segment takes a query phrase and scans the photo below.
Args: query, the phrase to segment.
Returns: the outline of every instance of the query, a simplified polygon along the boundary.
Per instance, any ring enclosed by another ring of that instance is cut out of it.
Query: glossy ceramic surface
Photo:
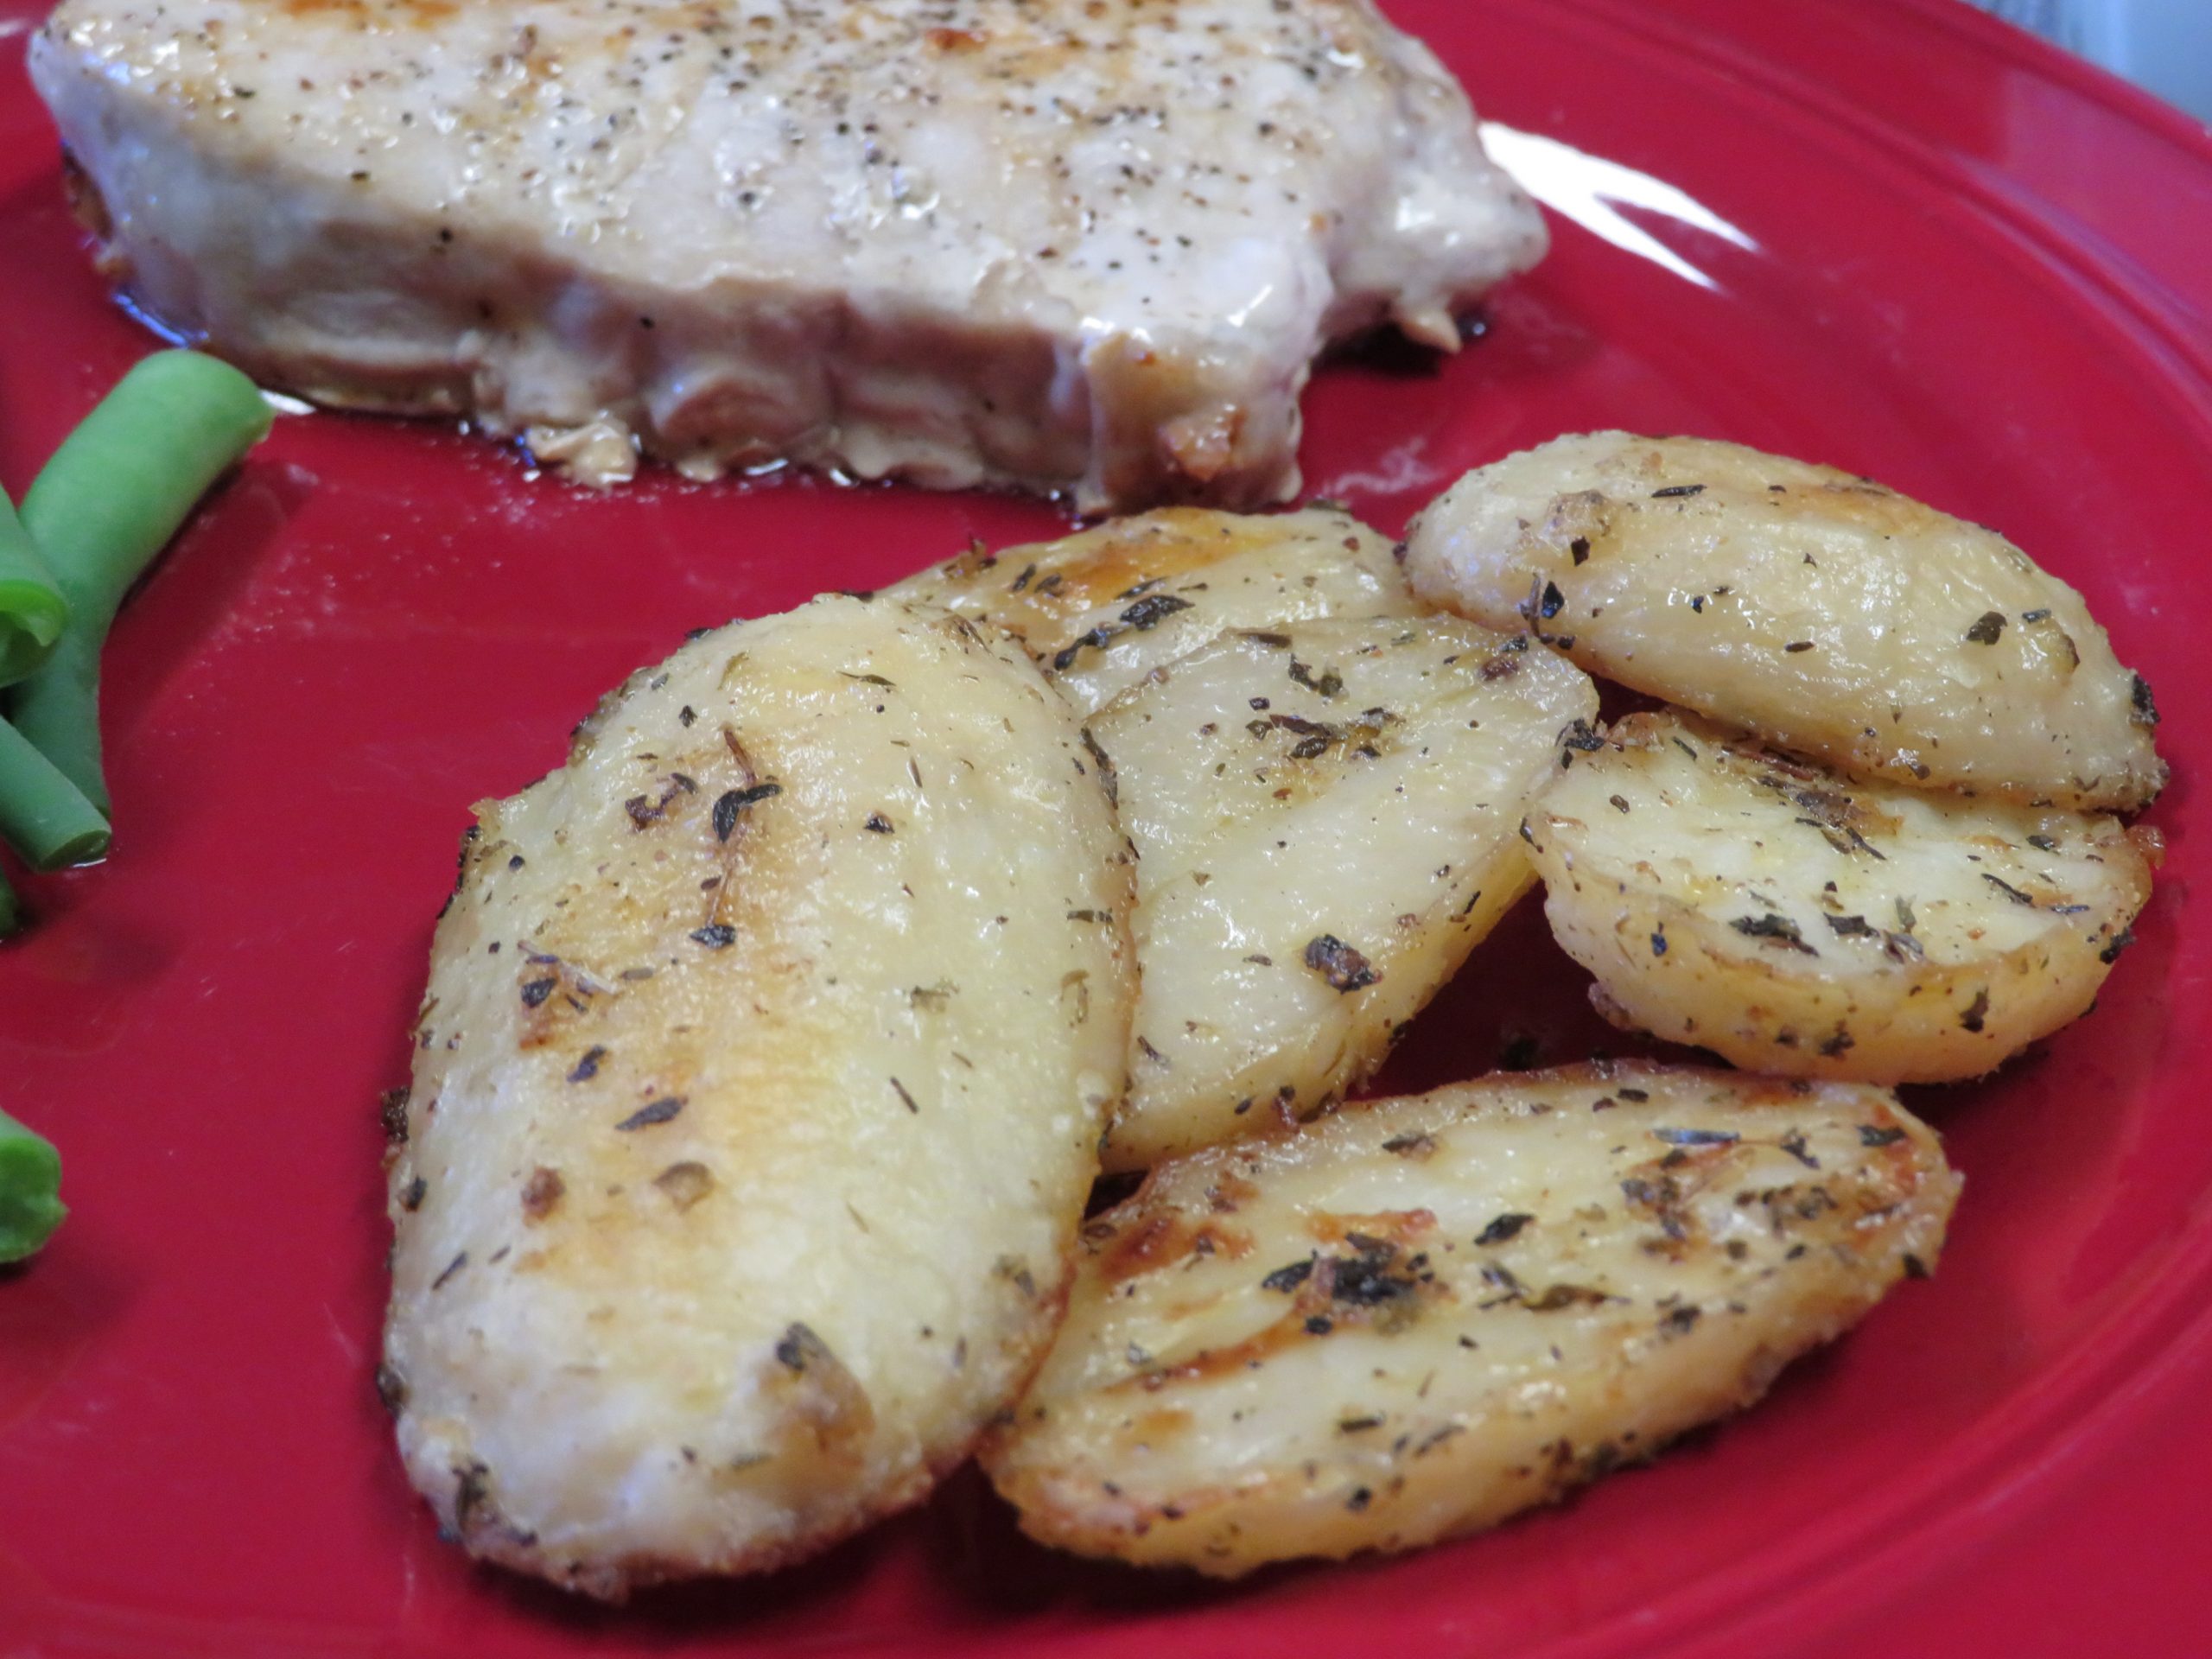
[[[38,925],[0,952],[0,1102],[62,1143],[73,1217],[42,1260],[0,1281],[0,1655],[251,1658],[664,1653],[1446,1655],[2015,1655],[2196,1651],[2212,1448],[2196,1407],[2212,1376],[2212,1127],[2202,1110],[2212,1001],[2196,794],[2212,758],[2205,497],[2212,484],[2212,141],[2178,118],[1945,0],[1390,0],[1391,13],[1435,43],[1555,212],[1553,257],[1491,305],[1487,334],[1448,364],[1380,349],[1325,368],[1308,396],[1307,480],[1389,531],[1460,470],[1568,429],[1696,431],[1852,467],[2005,531],[2079,587],[2159,694],[2177,781],[2152,814],[2171,849],[2163,885],[2094,1016],[1986,1085],[1913,1092],[1969,1179],[1942,1271],[1783,1380],[1768,1407],[1567,1505],[1486,1537],[1398,1561],[1274,1573],[1229,1590],[1081,1566],[1029,1548],[975,1479],[816,1566],[763,1583],[659,1593],[613,1613],[474,1569],[442,1543],[403,1481],[370,1382],[385,1286],[377,1093],[405,1077],[404,1037],[467,807],[545,770],[598,693],[698,626],[887,578],[963,546],[1052,534],[1060,521],[1033,503],[793,483],[747,492],[654,479],[607,498],[528,478],[512,453],[447,431],[325,416],[290,419],[180,538],[113,637],[105,706],[120,836],[105,868],[24,884]],[[21,72],[25,0],[0,0],[0,481],[20,492],[50,446],[149,342],[103,296],[61,203],[53,137]],[[1524,907],[1418,1029],[1395,1079],[1414,1084],[1621,1046],[1583,1007],[1580,982]]]

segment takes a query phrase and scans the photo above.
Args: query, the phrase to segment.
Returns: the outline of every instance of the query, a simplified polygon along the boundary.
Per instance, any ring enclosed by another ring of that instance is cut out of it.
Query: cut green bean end
[[[111,841],[109,820],[102,804],[91,800],[75,783],[41,753],[15,725],[0,720],[0,833],[35,870],[48,871],[96,860],[106,855]]]
[[[49,1141],[0,1116],[0,1264],[19,1261],[38,1251],[48,1241],[68,1213],[58,1193],[61,1172],[59,1154]]]
[[[111,850],[112,837],[111,828],[103,823],[97,827],[88,826],[70,836],[49,842],[38,849],[35,858],[25,853],[26,861],[41,873],[48,873],[102,861]]]
[[[33,582],[0,579],[0,685],[12,684],[36,671],[47,659],[60,635],[69,616],[66,604],[52,588]]]

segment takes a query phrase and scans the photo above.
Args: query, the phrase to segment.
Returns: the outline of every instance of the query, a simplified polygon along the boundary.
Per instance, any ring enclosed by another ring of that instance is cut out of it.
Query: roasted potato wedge
[[[1273,1116],[1304,1116],[1367,1076],[1395,1035],[1533,880],[1516,830],[1526,803],[1558,763],[1563,734],[1597,712],[1595,686],[1564,659],[1455,618],[1335,620],[1226,636],[1155,673],[1090,720],[1089,735],[1116,768],[1122,822],[1140,855],[1135,929],[1142,977],[1127,1098],[1104,1150],[1109,1169],[1132,1169],[1245,1131]]]
[[[1267,517],[1177,507],[1117,520],[1058,540],[990,553],[977,549],[901,582],[891,594],[934,603],[1014,632],[1078,712],[1087,714],[1226,628],[1273,628],[1330,616],[1413,615],[1426,608],[1414,600],[1390,543],[1337,508],[1317,507]]]
[[[1580,754],[1529,810],[1527,837],[1547,887],[1546,912],[1560,945],[1596,976],[1599,1007],[1619,1022],[1714,1050],[1741,1066],[1779,1074],[1897,1084],[1976,1077],[2088,1010],[2151,891],[2151,866],[2118,820],[1846,779],[1691,717],[1663,713],[1631,715]]]
[[[2125,810],[2147,804],[2166,777],[2152,742],[2157,715],[2148,685],[2120,664],[2079,595],[1995,532],[1955,518],[1866,480],[1725,443],[1606,432],[1560,439],[1469,474],[1424,512],[1408,536],[1408,572],[1423,596],[1497,627],[1528,625],[1589,671],[1862,775],[2034,804]]]
[[[605,1597],[662,1579],[766,1568],[804,1556],[923,1495],[1024,1385],[1055,1329],[1106,1114],[1122,1089],[1133,987],[1128,850],[1071,716],[1020,652],[950,615],[842,597],[710,633],[632,678],[582,728],[569,764],[514,798],[482,806],[455,896],[440,925],[391,1176],[393,1288],[381,1378],[410,1472],[448,1530],[477,1554]]]
[[[1789,1360],[1847,1328],[1900,1277],[1934,1267],[1958,1188],[1934,1136],[1883,1090],[1695,1070],[1597,1065],[1452,1086],[1422,1096],[1358,1103],[1291,1133],[1224,1146],[1159,1167],[1134,1197],[1086,1224],[1068,1323],[1010,1425],[986,1440],[983,1463],[1032,1536],[1077,1553],[1230,1576],[1282,1559],[1408,1548],[1490,1524],[1657,1450],[1674,1435],[1757,1400]]]

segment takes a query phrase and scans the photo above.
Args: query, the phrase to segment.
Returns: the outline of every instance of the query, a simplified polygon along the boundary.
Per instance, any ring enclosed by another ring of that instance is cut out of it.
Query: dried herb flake
[[[1136,631],[1148,631],[1169,616],[1192,607],[1190,601],[1169,594],[1154,594],[1131,605],[1121,613],[1121,620]]]
[[[670,1096],[658,1098],[640,1108],[614,1125],[616,1131],[626,1133],[664,1123],[673,1119],[683,1110],[685,1102],[681,1096]]]
[[[1287,1294],[1294,1292],[1311,1276],[1315,1264],[1312,1257],[1274,1269],[1261,1280],[1262,1287],[1268,1291]]]
[[[1507,1242],[1517,1236],[1528,1224],[1536,1219],[1534,1215],[1527,1212],[1504,1212],[1490,1222],[1474,1241],[1478,1246],[1495,1245]]]
[[[1808,955],[1816,956],[1818,952],[1804,941],[1796,923],[1773,911],[1758,917],[1747,916],[1732,919],[1729,925],[1738,933]]]
[[[1730,1145],[1738,1142],[1740,1137],[1736,1132],[1714,1129],[1662,1127],[1649,1131],[1655,1138],[1669,1145],[1683,1146]]]
[[[1319,974],[1331,987],[1343,995],[1378,983],[1383,976],[1360,951],[1332,935],[1325,933],[1310,941],[1304,950],[1305,965]]]
[[[748,787],[728,791],[717,798],[711,810],[712,822],[718,842],[728,842],[746,808],[780,792],[780,785],[773,783],[763,783]]]

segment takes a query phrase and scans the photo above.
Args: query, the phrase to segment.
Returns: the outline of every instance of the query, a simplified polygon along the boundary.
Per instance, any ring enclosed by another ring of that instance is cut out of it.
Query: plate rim
[[[2200,1214],[2175,1242],[2170,1262],[2076,1340],[2076,1352],[2021,1391],[2037,1399],[2057,1393],[2069,1402],[2120,1366],[2144,1380],[2141,1389],[2109,1391],[2096,1410],[2076,1419],[2075,1439],[2086,1444],[2113,1426],[2139,1393],[2171,1394],[2208,1370],[2199,1349],[2212,1329],[2212,1218]],[[1948,1499],[1971,1477],[1975,1490],[2058,1408],[2015,1397],[1947,1446],[1948,1473],[1857,1508],[1847,1538],[1824,1525],[1813,1580],[1792,1583],[1793,1600],[1877,1573],[1878,1564],[1910,1552],[1917,1563],[1909,1580],[1924,1580],[1948,1569],[1953,1551],[1938,1560],[1915,1548],[1942,1525]],[[2117,301],[2194,376],[2192,403],[2212,431],[2212,344],[2187,333],[2165,301],[2183,301],[2146,271],[2114,266],[2010,197],[1979,183],[1951,155],[1831,88],[1823,96],[1829,108],[1847,110],[1855,137],[1884,143],[1900,160],[1954,181],[1976,199],[1973,210],[2022,236]],[[1953,0],[1884,0],[1888,11],[1942,30],[1970,50],[1999,53],[2045,79],[2064,82],[2119,120],[2173,143],[2212,173],[2212,128],[2021,30]],[[1616,1649],[1628,1624],[1703,1627],[1665,1640],[1662,1652],[1707,1643],[1765,1616],[1753,1605],[1789,1565],[1753,1582],[1715,1571],[1660,1601],[1525,1650],[1546,1659]],[[1841,1560],[1853,1544],[1905,1509],[1929,1511],[1920,1531],[1899,1537],[1866,1557]],[[1730,43],[1739,67],[1758,66],[1770,84],[1796,92],[1816,83]],[[2123,1323],[2133,1332],[2125,1362],[2092,1350],[2096,1334]],[[2037,1460],[2023,1480],[2049,1484],[2085,1452]],[[1619,0],[1570,0],[1570,8],[1587,15],[1623,13]],[[1698,1599],[1701,1589],[1725,1585],[1708,1610]],[[1788,1540],[1754,1558],[1760,1562],[1788,1553]],[[1961,1470],[1954,1447],[1978,1446]],[[1892,1573],[1885,1580],[1900,1595],[1905,1580]]]

